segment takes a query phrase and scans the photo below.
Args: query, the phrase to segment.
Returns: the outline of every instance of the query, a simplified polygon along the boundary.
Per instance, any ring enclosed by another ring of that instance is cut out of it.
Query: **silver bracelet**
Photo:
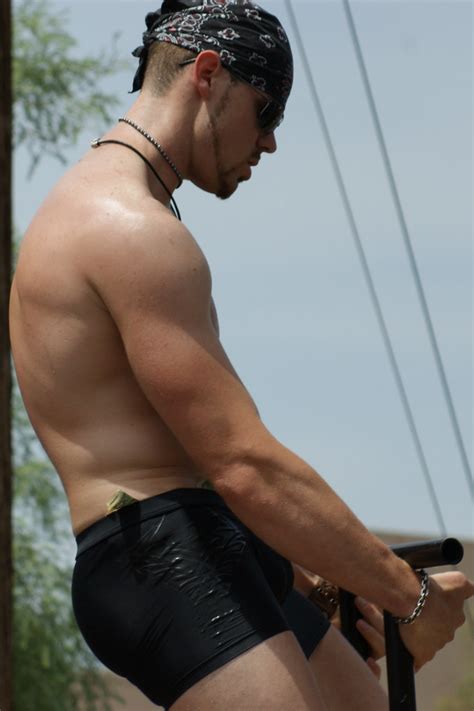
[[[426,602],[429,592],[429,577],[424,569],[418,569],[416,572],[422,575],[420,596],[413,612],[409,616],[404,618],[396,617],[393,618],[396,623],[403,624],[410,624],[414,622],[421,613]]]

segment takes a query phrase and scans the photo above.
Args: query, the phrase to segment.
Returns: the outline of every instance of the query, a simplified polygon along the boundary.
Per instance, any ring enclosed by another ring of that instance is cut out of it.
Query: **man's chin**
[[[242,175],[237,178],[233,184],[227,183],[224,190],[219,191],[216,195],[222,199],[225,199],[229,197],[236,191],[240,184],[246,182],[251,179],[252,175],[249,165],[248,170],[248,174]]]
[[[238,184],[243,181],[240,179],[233,184],[227,183],[219,186],[218,190],[215,193],[216,197],[222,200],[226,200],[234,194],[238,187]]]
[[[226,192],[219,192],[215,194],[216,197],[221,200],[226,200],[231,197],[234,193],[236,189],[236,187],[234,190]]]
[[[193,182],[197,187],[209,193],[213,193],[216,197],[222,200],[225,200],[232,196],[236,191],[240,183],[241,183],[249,179],[246,176],[230,180],[221,180],[217,187],[194,181]]]

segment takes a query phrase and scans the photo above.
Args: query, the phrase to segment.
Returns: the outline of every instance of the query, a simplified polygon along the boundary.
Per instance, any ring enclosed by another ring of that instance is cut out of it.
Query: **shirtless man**
[[[386,698],[369,668],[308,600],[295,602],[306,623],[300,626],[286,602],[292,598],[292,560],[300,582],[306,578],[301,568],[312,571],[404,619],[412,613],[420,597],[420,576],[372,536],[310,465],[284,447],[266,429],[251,398],[232,367],[219,340],[208,265],[195,239],[169,209],[170,195],[183,178],[223,198],[231,195],[264,153],[276,152],[275,132],[291,88],[292,60],[287,38],[278,20],[250,3],[224,4],[215,0],[189,11],[192,0],[166,0],[161,11],[149,15],[134,88],[142,91],[124,120],[110,130],[59,182],[36,215],[24,239],[11,294],[11,340],[18,380],[31,421],[64,485],[79,550],[73,580],[73,604],[79,627],[95,654],[114,671],[127,677],[155,702],[175,711],[254,711],[380,711],[387,708]],[[401,634],[419,669],[444,646],[463,622],[463,601],[474,593],[474,587],[460,572],[431,576],[428,599],[415,623],[401,625]],[[215,490],[200,486],[207,479]]]

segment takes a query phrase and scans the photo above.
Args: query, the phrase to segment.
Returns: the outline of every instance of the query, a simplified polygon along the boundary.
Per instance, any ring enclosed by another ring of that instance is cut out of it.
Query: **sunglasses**
[[[270,99],[261,110],[257,113],[258,124],[263,135],[267,135],[275,131],[282,122],[284,117],[284,109],[280,104]],[[193,63],[197,60],[193,58],[179,63],[179,66],[185,66]]]
[[[264,135],[274,132],[282,122],[284,118],[284,110],[282,106],[275,102],[270,100],[266,104],[258,113],[258,123],[261,130]]]

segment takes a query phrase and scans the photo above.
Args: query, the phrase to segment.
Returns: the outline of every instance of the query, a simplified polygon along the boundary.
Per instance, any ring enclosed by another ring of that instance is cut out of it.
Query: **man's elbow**
[[[228,448],[223,458],[213,457],[213,466],[204,468],[214,488],[228,503],[232,507],[232,501],[246,503],[250,503],[266,493],[267,497],[274,479],[274,474],[279,468],[278,457],[284,449],[263,427],[258,427],[252,436],[249,432],[244,444]]]
[[[235,464],[235,463],[219,470],[212,479],[212,484],[217,493],[232,507],[232,502],[246,501],[255,489],[255,485],[258,474],[255,467],[246,463]]]

